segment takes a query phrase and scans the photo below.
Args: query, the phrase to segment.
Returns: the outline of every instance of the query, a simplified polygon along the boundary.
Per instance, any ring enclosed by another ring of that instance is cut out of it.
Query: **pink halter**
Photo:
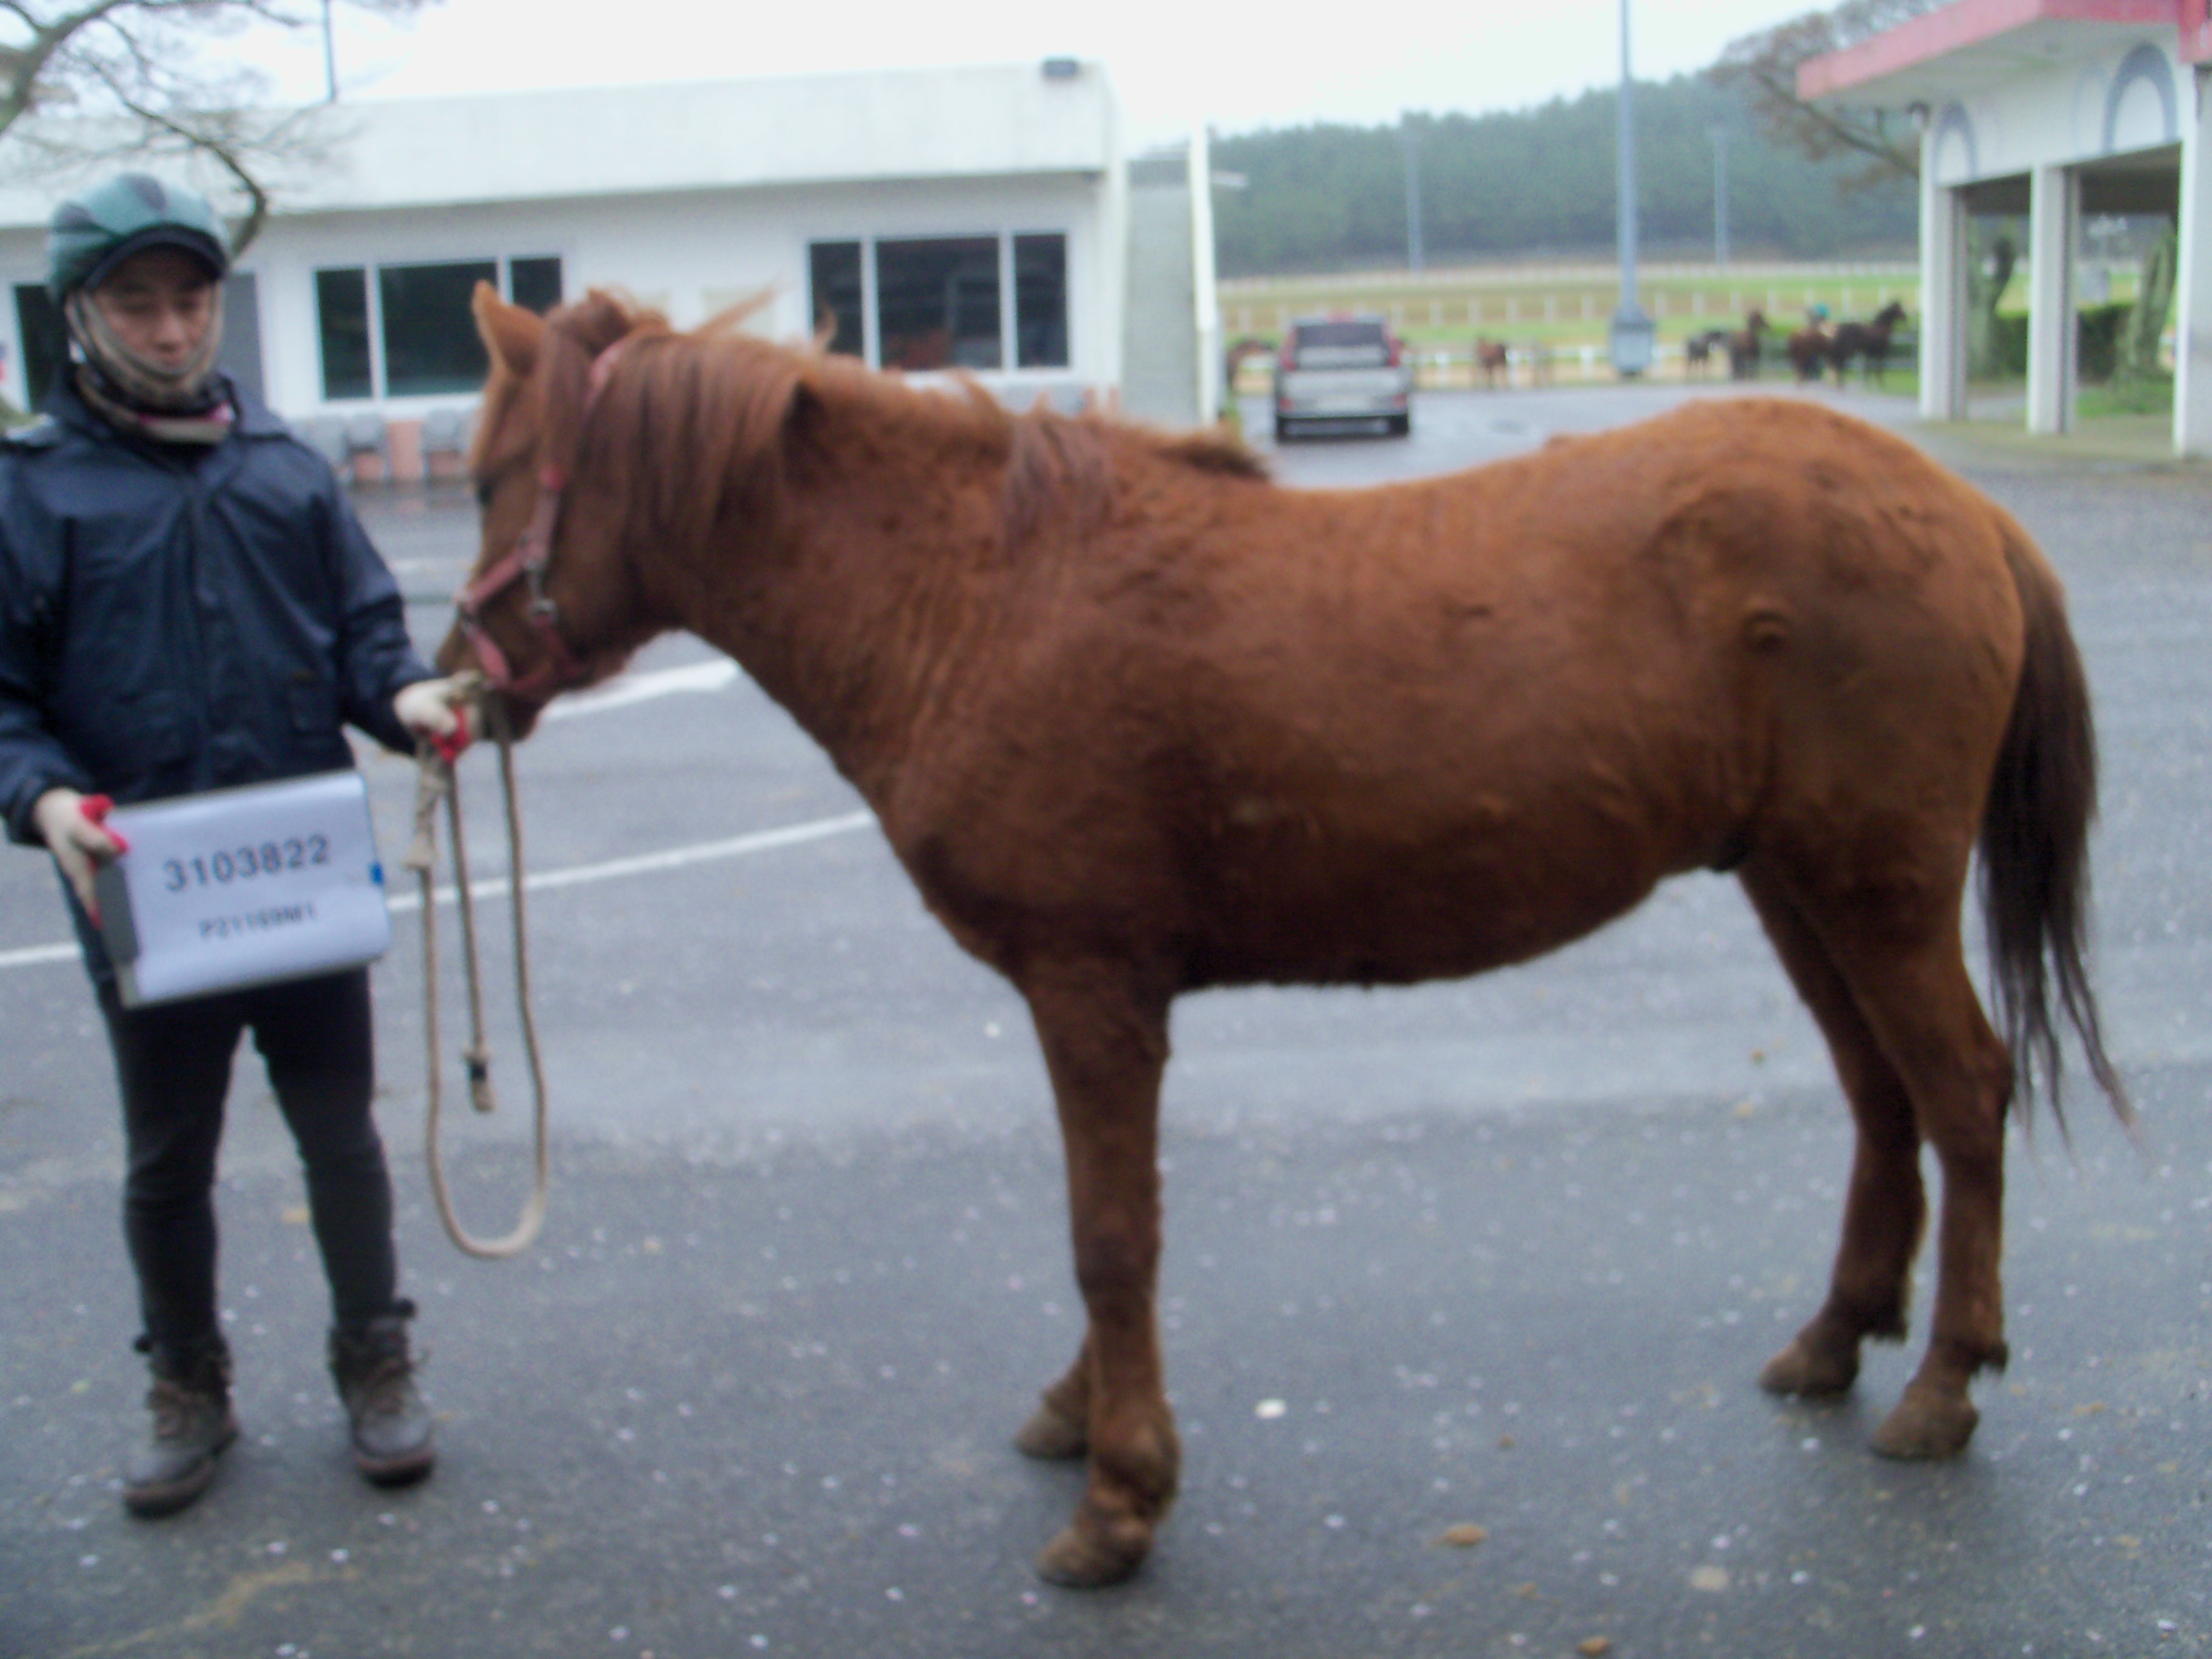
[[[539,494],[531,519],[510,551],[464,586],[456,597],[459,625],[475,652],[490,688],[526,697],[553,694],[588,682],[592,671],[574,654],[560,630],[558,606],[545,590],[546,572],[557,527],[562,495],[568,480],[562,468],[549,463],[538,471]],[[520,580],[530,590],[526,616],[546,647],[548,660],[531,675],[517,678],[507,657],[483,624],[483,609],[490,600]],[[591,366],[583,412],[587,421],[630,337],[624,337],[599,354]]]

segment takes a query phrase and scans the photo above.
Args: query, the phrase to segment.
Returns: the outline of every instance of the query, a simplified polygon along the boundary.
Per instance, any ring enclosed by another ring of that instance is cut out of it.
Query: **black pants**
[[[393,1244],[392,1190],[382,1146],[371,1115],[374,1065],[368,973],[361,970],[138,1009],[124,1009],[112,983],[96,983],[118,1066],[128,1145],[124,1231],[139,1282],[146,1334],[160,1348],[187,1348],[217,1334],[216,1227],[213,1188],[232,1064],[241,1032],[250,1029],[304,1164],[312,1220],[332,1294],[335,1323],[350,1330],[395,1310],[397,1267]]]

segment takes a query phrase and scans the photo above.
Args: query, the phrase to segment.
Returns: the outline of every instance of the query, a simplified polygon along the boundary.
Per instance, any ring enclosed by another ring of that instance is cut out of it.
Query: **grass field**
[[[1295,317],[1334,310],[1380,311],[1409,343],[1422,347],[1470,344],[1474,336],[1561,346],[1602,343],[1620,295],[1617,271],[1604,265],[1528,265],[1420,273],[1375,272],[1335,276],[1230,279],[1218,285],[1224,338],[1277,338]],[[1638,300],[1656,323],[1662,342],[1674,342],[1711,329],[1738,325],[1748,309],[1761,309],[1777,328],[1796,325],[1814,305],[1826,305],[1833,318],[1869,315],[1892,299],[1917,303],[1917,266],[1902,264],[1851,265],[1650,266],[1640,274]]]
[[[1296,317],[1334,311],[1380,312],[1414,352],[1421,384],[1443,386],[1474,384],[1473,351],[1477,337],[1504,342],[1515,351],[1515,383],[1527,384],[1541,373],[1556,380],[1613,378],[1606,356],[1609,322],[1619,301],[1619,274],[1608,264],[1532,264],[1413,273],[1382,271],[1336,276],[1228,279],[1218,284],[1223,340],[1278,340]],[[1799,325],[1813,306],[1826,305],[1832,319],[1869,316],[1893,300],[1917,302],[1917,266],[1901,264],[1646,266],[1640,274],[1638,300],[1658,327],[1657,378],[1678,378],[1689,372],[1682,346],[1687,338],[1712,330],[1739,327],[1749,309],[1759,308],[1779,331]],[[1242,390],[1264,390],[1265,366],[1256,364],[1239,378]],[[1717,357],[1712,373],[1726,374]]]
[[[1479,337],[1506,343],[1514,351],[1513,383],[1528,385],[1542,374],[1557,380],[1613,379],[1606,353],[1610,319],[1620,301],[1618,272],[1611,264],[1528,264],[1421,272],[1373,271],[1339,275],[1224,279],[1218,285],[1223,341],[1279,340],[1293,319],[1335,311],[1381,312],[1414,352],[1419,384],[1439,387],[1474,385],[1474,344]],[[1780,344],[1815,306],[1825,306],[1832,322],[1870,316],[1893,299],[1917,311],[1919,278],[1916,263],[1834,264],[1646,265],[1639,271],[1638,301],[1657,325],[1658,354],[1655,378],[1678,379],[1690,373],[1683,342],[1711,330],[1738,327],[1748,310],[1762,310],[1772,328],[1762,378],[1787,378]],[[1884,387],[1902,396],[1917,393],[1909,321]],[[2084,388],[2084,415],[2142,412],[2143,389],[2113,398]],[[2001,312],[2025,313],[2029,283],[2023,265],[1998,303]],[[2134,295],[2134,272],[2121,268],[2109,274],[2106,299],[2124,302]],[[1268,368],[1263,357],[1248,363],[1239,378],[1240,392],[1265,392]],[[1717,357],[1709,373],[1726,374]]]

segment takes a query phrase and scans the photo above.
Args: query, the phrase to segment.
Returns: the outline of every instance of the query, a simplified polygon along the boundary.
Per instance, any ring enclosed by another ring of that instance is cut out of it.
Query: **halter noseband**
[[[560,631],[558,606],[545,589],[546,573],[558,524],[561,498],[568,479],[563,468],[548,462],[538,472],[539,492],[532,517],[511,550],[465,585],[456,596],[457,622],[477,656],[488,685],[495,690],[526,697],[555,693],[585,684],[592,677],[590,666],[576,656]],[[483,623],[484,605],[520,580],[527,586],[529,596],[525,615],[546,647],[548,660],[531,675],[517,678],[507,657]],[[630,337],[625,337],[600,352],[591,366],[582,414],[586,421]]]

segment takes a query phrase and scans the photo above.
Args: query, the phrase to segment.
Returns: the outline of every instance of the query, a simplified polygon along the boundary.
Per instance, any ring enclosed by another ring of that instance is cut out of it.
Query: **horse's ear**
[[[517,379],[527,379],[537,361],[545,326],[543,319],[525,308],[505,303],[489,282],[478,281],[472,296],[472,311],[481,337],[492,362]]]

